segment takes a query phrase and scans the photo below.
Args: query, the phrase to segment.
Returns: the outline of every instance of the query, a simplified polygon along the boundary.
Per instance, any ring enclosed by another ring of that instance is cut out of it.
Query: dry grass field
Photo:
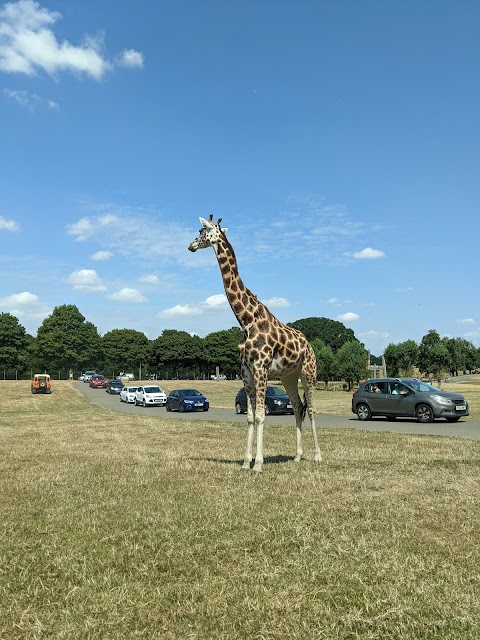
[[[293,463],[294,438],[291,427],[267,427],[265,472],[259,478],[240,469],[245,441],[244,424],[165,419],[157,415],[133,415],[104,410],[90,403],[70,382],[53,382],[53,395],[32,396],[26,382],[0,382],[0,636],[1,640],[79,639],[212,640],[300,640],[311,639],[471,640],[480,637],[480,442],[456,439],[337,429],[321,429],[323,464]],[[196,385],[210,397],[213,406],[232,406],[232,383],[210,382]],[[349,408],[351,393],[320,392],[318,410],[327,413],[343,402]],[[475,393],[460,385],[470,402]]]

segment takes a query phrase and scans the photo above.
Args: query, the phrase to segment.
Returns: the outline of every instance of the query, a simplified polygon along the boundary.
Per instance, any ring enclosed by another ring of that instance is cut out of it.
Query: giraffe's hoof
[[[316,463],[320,463],[322,460],[321,454],[319,453],[314,455],[314,462]]]
[[[244,471],[249,471],[251,467],[251,463],[249,462],[244,462],[241,468]]]
[[[302,456],[301,455],[297,455],[296,457],[295,455],[294,462],[300,462],[302,460]]]
[[[255,465],[253,468],[253,472],[257,475],[262,474],[263,472],[263,470],[262,465]]]

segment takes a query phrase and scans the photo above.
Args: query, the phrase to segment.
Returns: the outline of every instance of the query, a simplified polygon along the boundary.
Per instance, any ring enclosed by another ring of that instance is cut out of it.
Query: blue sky
[[[443,335],[465,337],[480,347],[478,273],[480,110],[480,4],[475,0],[273,0],[203,1],[21,0],[0,5],[0,311],[13,313],[32,335],[55,306],[74,303],[102,334],[114,328],[135,328],[154,340],[167,327],[202,335],[237,325],[226,299],[213,250],[190,253],[186,248],[199,229],[198,217],[221,217],[235,250],[244,283],[284,322],[318,315],[340,320],[377,356],[391,341],[420,340],[431,327]]]

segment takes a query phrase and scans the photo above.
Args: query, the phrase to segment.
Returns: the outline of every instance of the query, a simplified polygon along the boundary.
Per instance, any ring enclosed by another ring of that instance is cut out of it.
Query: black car
[[[290,399],[284,390],[275,386],[267,386],[266,390],[265,405],[265,414],[281,413],[292,414],[294,413]],[[245,389],[243,386],[238,392],[235,399],[235,410],[237,414],[247,413],[247,398]]]
[[[167,398],[165,407],[167,411],[178,411],[182,412],[199,410],[204,411],[209,411],[209,402],[207,398],[197,390],[189,388],[191,389],[178,389],[171,391]]]
[[[384,416],[389,420],[394,420],[398,417],[415,417],[420,423],[429,423],[438,418],[443,418],[450,422],[456,422],[461,418],[469,415],[468,401],[459,393],[447,392],[414,378],[381,378],[368,380],[362,383],[352,397],[352,411],[363,421],[369,420],[374,416]]]
[[[116,379],[112,379],[107,382],[105,389],[106,392],[110,394],[115,394],[119,395],[121,392],[124,386],[122,382],[120,380]]]

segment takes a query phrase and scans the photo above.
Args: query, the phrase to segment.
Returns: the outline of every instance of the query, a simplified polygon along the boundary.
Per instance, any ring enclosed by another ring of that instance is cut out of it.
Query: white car
[[[137,389],[137,387],[125,387],[121,390],[120,395],[120,401],[122,402],[131,403],[135,403],[135,396]]]
[[[135,395],[135,405],[152,406],[165,406],[167,398],[165,392],[157,385],[149,385],[147,386],[138,386]]]

